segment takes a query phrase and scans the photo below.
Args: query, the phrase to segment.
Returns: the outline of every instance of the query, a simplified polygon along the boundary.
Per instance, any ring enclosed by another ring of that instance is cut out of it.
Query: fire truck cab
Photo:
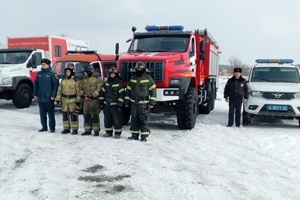
[[[112,54],[98,54],[97,51],[93,50],[89,50],[87,51],[67,51],[66,55],[62,56],[63,57],[58,58],[57,62],[52,66],[53,71],[57,73],[61,79],[65,79],[65,68],[70,64],[74,65],[75,76],[76,76],[78,80],[82,80],[84,77],[84,67],[88,65],[92,65],[95,71],[95,75],[99,76],[103,78],[103,81],[105,81],[108,75],[108,70],[112,67],[118,67],[117,59],[116,55]]]
[[[128,51],[120,56],[119,62],[122,79],[126,84],[134,73],[135,64],[139,61],[145,62],[147,72],[155,81],[157,88],[157,104],[151,112],[176,111],[177,118],[177,122],[179,129],[190,129],[194,128],[196,121],[196,117],[198,113],[208,114],[214,109],[217,87],[217,82],[219,67],[219,47],[213,37],[206,30],[183,31],[184,27],[180,25],[174,26],[146,26],[146,32],[137,32],[135,27],[131,28],[134,33]]]

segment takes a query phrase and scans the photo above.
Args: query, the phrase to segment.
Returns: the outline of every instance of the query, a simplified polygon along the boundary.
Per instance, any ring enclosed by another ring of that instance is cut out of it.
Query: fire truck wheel
[[[189,88],[189,89],[182,100],[179,102],[177,110],[177,120],[178,128],[181,129],[190,129],[194,128],[196,122],[196,118],[198,113],[198,106],[196,92],[195,88]]]
[[[24,83],[18,85],[15,91],[13,91],[12,100],[13,103],[15,107],[20,108],[26,108],[30,106],[32,101],[33,93],[32,89],[28,84]]]

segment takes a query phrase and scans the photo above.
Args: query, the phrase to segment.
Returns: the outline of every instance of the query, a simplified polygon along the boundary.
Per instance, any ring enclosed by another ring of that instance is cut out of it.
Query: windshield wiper
[[[264,78],[255,78],[255,80],[260,80],[268,82],[274,82],[274,81]]]
[[[12,64],[14,63],[6,62],[1,62],[0,64]]]

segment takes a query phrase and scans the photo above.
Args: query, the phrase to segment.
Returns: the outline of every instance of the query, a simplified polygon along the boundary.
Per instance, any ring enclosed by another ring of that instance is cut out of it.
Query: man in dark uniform
[[[45,58],[41,60],[42,66],[42,70],[38,72],[34,85],[33,96],[34,94],[34,99],[38,101],[39,108],[40,114],[40,120],[42,127],[43,128],[38,131],[41,132],[46,131],[48,130],[47,125],[47,112],[48,114],[49,120],[49,124],[50,132],[53,133],[55,132],[55,128],[54,101],[56,96],[57,90],[59,84],[58,77],[56,73],[52,71],[52,68],[50,67],[51,61]]]
[[[105,137],[111,137],[113,133],[113,127],[115,130],[115,138],[119,140],[122,130],[122,106],[124,102],[124,91],[125,93],[124,85],[122,80],[120,80],[117,68],[113,67],[109,69],[109,76],[107,80],[104,84],[100,93],[99,102],[100,100],[100,107],[102,107],[104,112],[104,119],[105,131],[106,133],[102,136]]]
[[[127,108],[130,102],[131,114],[131,124],[130,131],[132,136],[127,139],[134,140],[139,140],[139,133],[141,133],[141,141],[147,141],[146,137],[147,138],[150,133],[149,126],[149,116],[150,108],[153,108],[156,102],[156,85],[154,81],[146,72],[146,68],[145,63],[141,62],[137,62],[135,66],[136,74],[130,80],[128,84],[125,97],[125,101],[124,103]]]
[[[83,108],[84,126],[85,132],[80,135],[86,136],[84,135],[91,135],[91,131],[94,130],[94,136],[99,136],[100,128],[100,107],[99,102],[98,100],[100,91],[103,84],[102,78],[94,75],[94,73],[93,75],[94,69],[92,65],[89,65],[84,67],[85,78],[81,81],[79,89],[80,93],[80,96],[84,99],[83,104]]]
[[[235,114],[235,121],[236,127],[240,126],[241,115],[241,111],[242,103],[246,103],[249,93],[248,95],[248,90],[247,81],[241,76],[242,70],[242,68],[234,68],[234,76],[230,78],[227,82],[225,86],[224,93],[224,97],[226,102],[229,102],[229,106],[228,123],[227,127],[231,127],[233,124],[234,116],[234,112]]]

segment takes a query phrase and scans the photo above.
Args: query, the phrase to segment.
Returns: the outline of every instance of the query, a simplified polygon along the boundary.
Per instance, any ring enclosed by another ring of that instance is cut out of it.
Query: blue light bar
[[[185,28],[181,25],[177,25],[167,26],[148,26],[148,24],[145,28],[146,31],[160,31],[164,30],[171,31],[181,31]]]
[[[92,50],[80,51],[72,50],[68,50],[67,53],[70,54],[95,54],[98,52],[96,50]]]
[[[287,63],[285,64],[289,63],[289,64],[294,62],[294,60],[292,59],[256,59],[255,62],[258,63],[276,63],[283,64]]]

